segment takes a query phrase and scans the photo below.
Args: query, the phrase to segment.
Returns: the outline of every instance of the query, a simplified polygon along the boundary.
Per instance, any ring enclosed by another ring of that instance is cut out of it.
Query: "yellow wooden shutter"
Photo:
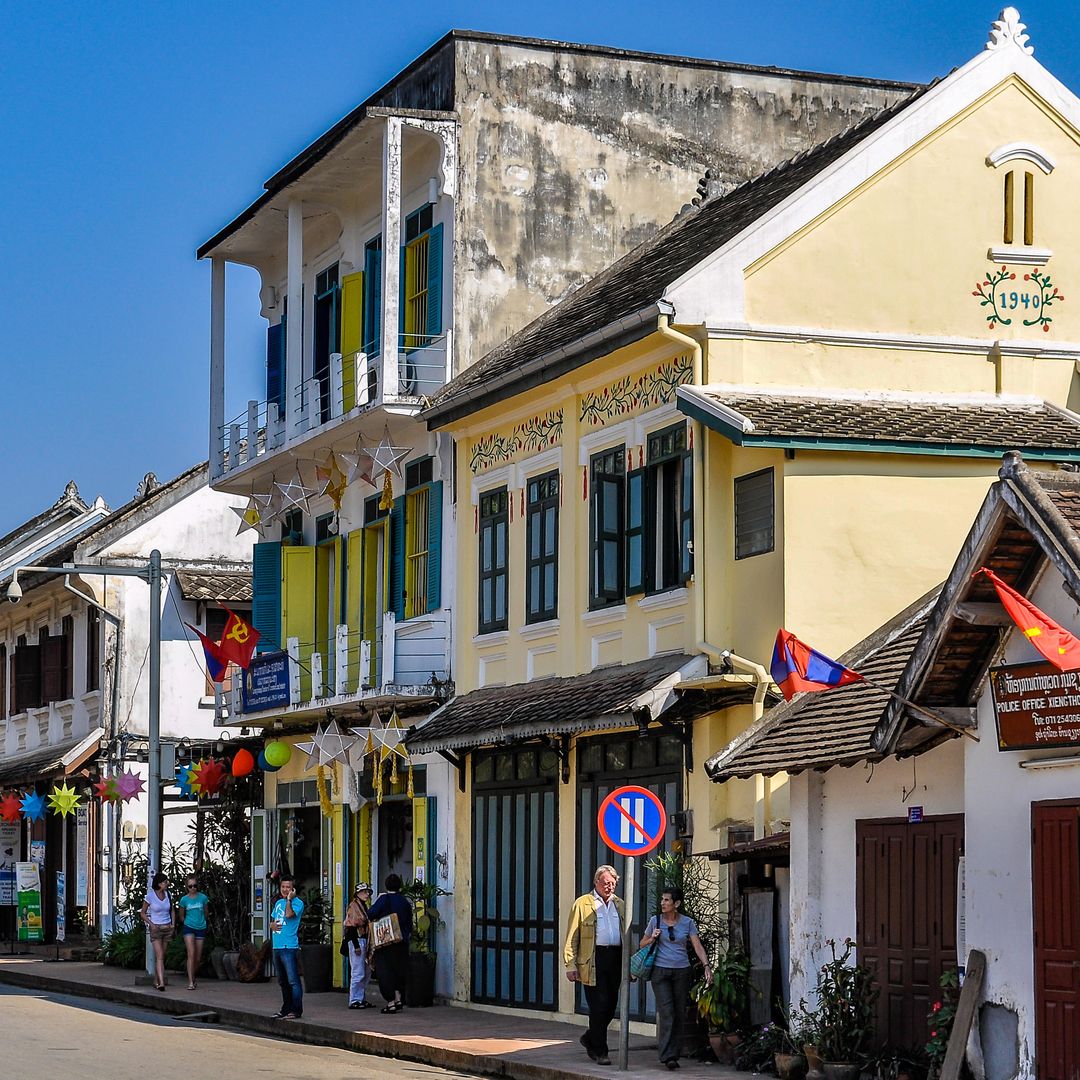
[[[427,847],[427,799],[423,797],[417,797],[412,800],[413,806],[413,878],[425,881],[428,854]]]
[[[373,809],[372,804],[368,803],[361,807],[358,817],[359,826],[358,831],[358,870],[357,877],[359,881],[375,885],[372,878],[372,819]],[[378,893],[378,887],[373,890]]]
[[[342,355],[344,411],[348,412],[357,405],[356,384],[356,370],[357,354],[362,350],[363,306],[363,271],[344,276],[341,283],[341,310],[340,347]]]
[[[315,548],[306,546],[288,546],[282,548],[282,644],[287,647],[288,637],[296,637],[300,643],[301,700],[310,700],[311,692],[310,658],[315,638]]]

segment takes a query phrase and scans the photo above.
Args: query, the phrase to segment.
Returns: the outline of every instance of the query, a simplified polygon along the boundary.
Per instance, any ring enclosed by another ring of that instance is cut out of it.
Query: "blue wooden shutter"
[[[437,801],[435,796],[428,796],[426,801],[427,817],[427,844],[426,863],[427,881],[434,884],[437,880],[438,866],[436,856],[438,851],[437,842],[438,835],[437,826],[438,821],[437,810]],[[437,924],[437,920],[432,920],[432,933],[434,934]]]
[[[377,356],[381,351],[381,288],[382,284],[381,265],[381,248],[369,247],[365,252],[365,295],[363,348],[368,356]]]
[[[278,404],[279,412],[283,409],[284,395],[284,361],[285,321],[284,316],[279,323],[267,327],[266,376],[266,401]]]
[[[626,593],[630,595],[645,592],[647,576],[645,534],[644,528],[646,517],[645,501],[646,491],[646,468],[629,471],[626,478],[626,515],[624,539],[625,551]]]
[[[428,234],[427,295],[427,305],[425,334],[430,337],[438,337],[442,332],[442,274],[443,248],[442,239],[443,227],[441,223],[433,226]]]
[[[253,591],[252,624],[261,635],[257,645],[257,652],[272,652],[280,649],[281,603],[281,542],[255,543],[253,550]]]
[[[394,500],[390,516],[390,608],[399,622],[405,617],[405,497],[401,496]]]
[[[691,450],[683,455],[681,487],[680,527],[679,531],[680,543],[680,582],[686,582],[693,576],[693,514],[694,510],[693,499],[694,484],[693,473],[693,455]]]
[[[429,484],[428,509],[428,546],[427,569],[427,601],[428,611],[432,612],[441,607],[441,547],[443,482],[439,481]]]

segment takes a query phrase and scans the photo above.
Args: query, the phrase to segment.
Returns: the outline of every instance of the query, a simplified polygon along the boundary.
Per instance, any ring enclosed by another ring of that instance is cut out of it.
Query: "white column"
[[[210,365],[209,452],[209,467],[211,484],[224,474],[225,412],[225,259],[214,255],[211,259],[211,332]]]
[[[790,880],[789,913],[790,1000],[796,1002],[803,998],[812,1002],[817,972],[817,960],[823,941],[822,912],[822,875],[824,855],[823,812],[824,784],[821,772],[807,771],[790,778]],[[844,872],[850,874],[850,866],[844,866]]]
[[[288,433],[292,434],[303,416],[301,388],[304,380],[303,367],[303,268],[304,264],[303,245],[303,203],[299,200],[291,200],[288,205],[287,268],[287,293],[288,301],[286,335],[286,360],[283,378],[285,389],[285,407]]]
[[[383,400],[396,398],[399,386],[398,349],[399,339],[401,214],[401,137],[402,127],[400,119],[389,117],[384,132],[382,230],[382,324],[380,396]]]

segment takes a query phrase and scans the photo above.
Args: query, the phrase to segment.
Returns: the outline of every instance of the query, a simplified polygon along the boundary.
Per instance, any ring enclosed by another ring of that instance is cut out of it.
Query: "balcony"
[[[365,638],[359,629],[338,624],[332,642],[302,642],[296,638],[287,638],[288,705],[246,709],[239,679],[235,680],[224,700],[228,710],[220,709],[216,722],[220,725],[273,716],[301,718],[308,711],[317,711],[321,716],[326,709],[354,705],[390,705],[399,700],[438,697],[449,674],[449,625],[448,618],[423,616],[398,622],[392,613],[386,613],[378,634]]]
[[[348,439],[350,422],[381,406],[414,412],[449,379],[452,355],[452,330],[433,338],[400,334],[395,385],[388,385],[379,355],[371,356],[363,352],[330,354],[328,369],[291,388],[283,401],[249,401],[245,411],[213,433],[219,450],[216,473],[223,482],[247,475],[254,462],[282,452],[303,450],[303,456],[312,457]]]

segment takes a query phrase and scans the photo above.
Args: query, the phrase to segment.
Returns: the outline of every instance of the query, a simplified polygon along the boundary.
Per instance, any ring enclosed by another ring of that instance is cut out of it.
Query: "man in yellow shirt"
[[[590,1058],[599,1064],[611,1064],[608,1052],[607,1029],[617,1010],[622,971],[622,945],[625,926],[625,910],[622,900],[614,895],[619,876],[612,865],[601,865],[594,873],[594,889],[578,898],[572,906],[564,949],[564,960],[568,981],[582,983],[589,1010],[589,1027],[580,1040]]]

